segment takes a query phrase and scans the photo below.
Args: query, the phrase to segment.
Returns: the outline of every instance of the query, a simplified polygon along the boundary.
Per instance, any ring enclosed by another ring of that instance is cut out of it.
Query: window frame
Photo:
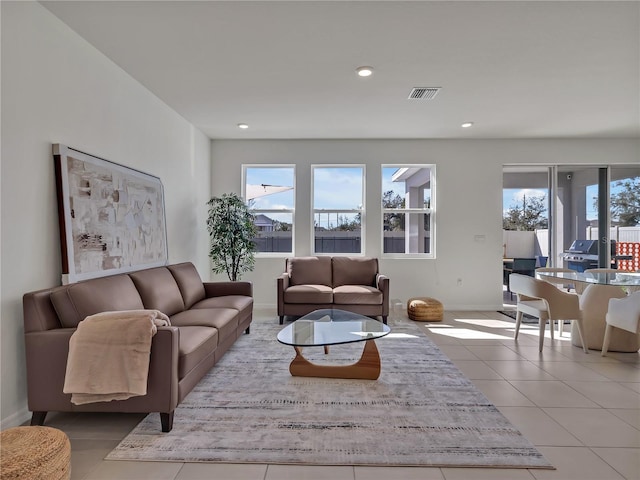
[[[267,164],[242,164],[242,180],[241,187],[242,197],[245,203],[248,203],[246,196],[247,176],[247,171],[252,168],[268,169],[285,168],[291,168],[293,171],[293,207],[289,209],[256,209],[250,208],[252,215],[264,214],[268,216],[269,213],[287,213],[291,214],[291,252],[268,252],[256,251],[254,256],[264,258],[285,258],[295,256],[295,247],[296,217],[295,213],[296,207],[296,192],[297,188],[296,181],[296,164],[275,164],[269,163]]]
[[[311,164],[310,184],[311,230],[311,249],[312,255],[319,256],[365,256],[366,206],[366,164]],[[361,207],[357,209],[319,209],[315,208],[315,182],[317,169],[332,169],[343,168],[358,168],[362,169],[361,196]],[[316,213],[326,213],[324,212],[337,213],[356,214],[360,213],[360,252],[316,252],[315,246],[316,242],[315,217]]]
[[[417,164],[399,163],[397,164],[381,164],[380,205],[381,210],[380,225],[381,242],[380,249],[382,258],[395,259],[436,259],[436,164]],[[392,208],[385,208],[382,204],[385,190],[384,177],[384,168],[393,168],[397,170],[404,169],[428,169],[429,173],[430,207],[416,208],[418,207]],[[384,220],[385,214],[390,214],[397,213],[408,215],[415,214],[424,214],[429,215],[429,252],[420,253],[416,252],[403,253],[397,252],[386,253],[384,243],[385,239]]]

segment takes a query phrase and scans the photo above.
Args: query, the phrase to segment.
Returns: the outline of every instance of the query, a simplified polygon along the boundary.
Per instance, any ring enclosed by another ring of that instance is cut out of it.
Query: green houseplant
[[[234,193],[224,194],[220,197],[212,197],[207,203],[209,207],[207,225],[211,241],[209,255],[212,261],[212,269],[214,273],[226,273],[231,281],[238,281],[244,272],[252,271],[254,267],[256,246],[253,240],[258,233],[254,223],[254,217],[240,196]]]

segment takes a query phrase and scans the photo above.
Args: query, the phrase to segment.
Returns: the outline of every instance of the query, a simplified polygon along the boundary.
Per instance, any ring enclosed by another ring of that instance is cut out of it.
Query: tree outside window
[[[433,205],[434,165],[382,165],[382,200],[383,222],[382,226],[383,242],[383,253],[390,255],[402,255],[433,256]]]
[[[503,230],[531,231],[548,228],[546,195],[528,195],[523,193],[520,200],[516,200],[503,214]]]

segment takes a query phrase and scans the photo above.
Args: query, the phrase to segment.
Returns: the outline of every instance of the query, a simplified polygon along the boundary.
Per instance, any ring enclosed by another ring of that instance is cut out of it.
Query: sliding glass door
[[[579,270],[596,267],[640,271],[640,167],[626,166],[559,165],[555,166],[505,166],[503,172],[503,219],[504,257],[535,255],[538,259],[538,267],[544,261],[548,266],[563,267]],[[577,240],[583,245],[592,247],[590,252],[583,252],[582,258],[569,262],[565,254]],[[527,221],[515,222],[519,218]]]

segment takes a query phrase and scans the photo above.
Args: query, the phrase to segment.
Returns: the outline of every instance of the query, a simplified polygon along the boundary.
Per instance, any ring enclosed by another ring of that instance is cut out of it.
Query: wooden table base
[[[291,375],[296,376],[333,378],[356,379],[365,379],[374,380],[378,379],[381,369],[380,355],[374,340],[366,340],[361,358],[356,363],[349,365],[321,365],[315,364],[307,360],[302,354],[302,349],[295,346],[296,356],[292,361],[289,368]],[[328,350],[325,346],[325,354]]]

